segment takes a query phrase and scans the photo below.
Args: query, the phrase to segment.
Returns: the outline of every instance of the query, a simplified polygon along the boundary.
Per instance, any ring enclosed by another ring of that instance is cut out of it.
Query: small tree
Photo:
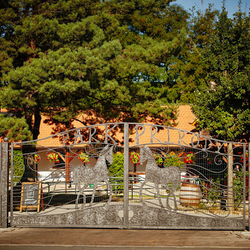
[[[110,180],[113,185],[112,184],[113,190],[114,191],[118,191],[118,193],[123,192],[124,186],[123,187],[124,169],[124,154],[120,152],[118,152],[113,154],[113,164],[109,167],[109,171],[111,175]]]

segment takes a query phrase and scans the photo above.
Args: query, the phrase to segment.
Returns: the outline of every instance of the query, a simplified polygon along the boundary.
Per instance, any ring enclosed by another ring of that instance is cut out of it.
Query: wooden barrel
[[[182,183],[182,185],[180,191],[180,203],[181,205],[185,205],[194,207],[198,207],[199,203],[200,203],[201,195],[201,190],[199,186],[195,184],[189,183]]]

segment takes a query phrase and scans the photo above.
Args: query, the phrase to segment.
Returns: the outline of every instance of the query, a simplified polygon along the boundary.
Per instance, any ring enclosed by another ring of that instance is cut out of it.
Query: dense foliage
[[[175,80],[168,77],[169,65],[173,62],[169,59],[177,57],[187,41],[186,28],[187,13],[177,5],[169,5],[174,0],[128,1],[109,1],[33,0],[10,0],[1,5],[0,20],[1,34],[0,45],[4,54],[0,59],[0,75],[2,87],[0,91],[0,105],[8,110],[18,119],[24,117],[35,140],[39,134],[41,114],[49,115],[54,123],[63,122],[69,129],[77,114],[87,112],[108,121],[119,118],[125,121],[141,121],[150,115],[155,122],[173,125],[176,118],[176,106],[169,102],[173,100],[170,93]]]
[[[24,118],[19,118],[19,119],[15,117],[7,117],[2,114],[0,114],[0,134],[2,138],[8,137],[10,140],[16,141],[20,140],[31,139],[31,132],[30,132],[27,124]]]
[[[196,99],[193,108],[196,115],[199,119],[198,124],[198,129],[207,129],[211,135],[222,139],[233,140],[239,140],[243,138],[249,138],[250,132],[250,78],[250,17],[240,11],[236,12],[233,20],[227,17],[227,13],[224,6],[222,11],[219,15],[214,30],[213,34],[208,45],[202,51],[202,61],[206,63],[209,67],[206,71],[206,78],[207,86],[201,91],[197,91]]]
[[[225,0],[221,11],[215,10],[211,4],[204,12],[194,10],[189,14],[173,0],[114,0],[108,1],[86,0],[0,0],[0,107],[7,109],[9,114],[1,117],[1,137],[7,136],[14,140],[36,139],[40,132],[41,114],[48,115],[50,123],[63,124],[63,129],[73,128],[72,122],[80,113],[94,114],[95,120],[79,120],[84,124],[111,121],[151,121],[159,124],[174,125],[177,117],[177,108],[179,103],[191,103],[195,114],[199,119],[197,125],[198,130],[207,129],[211,135],[224,139],[236,140],[248,136],[250,131],[249,87],[250,61],[250,17],[239,8],[232,19],[228,17]],[[15,127],[21,127],[20,132]]]

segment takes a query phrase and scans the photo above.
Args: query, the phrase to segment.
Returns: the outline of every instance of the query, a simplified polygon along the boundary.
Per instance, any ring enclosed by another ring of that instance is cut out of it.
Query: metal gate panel
[[[129,207],[130,213],[129,228],[174,229],[209,229],[242,230],[246,227],[246,199],[248,189],[246,185],[246,144],[227,142],[205,137],[185,131],[162,126],[157,126],[146,124],[134,124],[136,146],[140,147],[140,155],[145,171],[145,179],[141,181],[133,193],[137,192],[137,199],[132,200]],[[149,138],[144,138],[149,134]]]
[[[247,154],[246,144],[221,141],[174,128],[149,124],[127,123],[110,123],[80,128],[52,136],[36,142],[35,148],[33,142],[13,143],[10,152],[12,156],[11,189],[11,210],[9,214],[10,226],[35,227],[76,227],[168,229],[209,229],[244,230],[248,219],[249,204],[247,200],[249,188],[246,172],[247,166],[246,158]],[[120,164],[112,160],[123,158],[123,174],[119,173],[115,176],[112,169]],[[20,156],[14,149],[24,148],[22,155],[21,163],[16,160]],[[56,147],[45,146],[52,140],[56,140],[60,145]],[[132,155],[139,156],[140,165],[137,159],[132,159]],[[90,163],[80,161],[87,157]],[[16,172],[23,165],[23,172]],[[39,202],[31,195],[39,197]]]
[[[13,158],[12,162],[11,183],[12,190],[11,194],[11,210],[9,216],[11,226],[34,227],[81,227],[124,228],[124,203],[123,192],[120,196],[119,202],[113,200],[113,193],[118,192],[116,182],[125,187],[123,177],[118,178],[110,174],[107,167],[112,165],[114,152],[123,150],[113,138],[108,134],[111,130],[116,128],[117,124],[105,124],[103,125],[93,126],[81,128],[56,135],[36,142],[36,148],[33,142],[17,143],[11,143],[11,154]],[[45,142],[49,143],[53,138],[58,138],[58,142],[62,145],[59,147],[44,147]],[[18,147],[25,147],[25,154],[22,155],[21,163],[14,159],[20,156],[17,151]],[[23,168],[23,173],[18,173],[20,166],[16,167],[20,163]],[[40,166],[42,170],[36,169]]]

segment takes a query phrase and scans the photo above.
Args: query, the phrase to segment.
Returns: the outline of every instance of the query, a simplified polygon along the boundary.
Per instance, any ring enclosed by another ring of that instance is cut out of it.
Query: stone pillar
[[[3,228],[7,228],[8,226],[8,181],[9,177],[8,160],[9,156],[8,151],[8,138],[5,138],[4,141],[0,147],[0,152],[2,156],[2,158],[0,158],[1,178],[0,185],[1,199],[0,197],[1,215],[1,221],[0,219],[1,227]]]

